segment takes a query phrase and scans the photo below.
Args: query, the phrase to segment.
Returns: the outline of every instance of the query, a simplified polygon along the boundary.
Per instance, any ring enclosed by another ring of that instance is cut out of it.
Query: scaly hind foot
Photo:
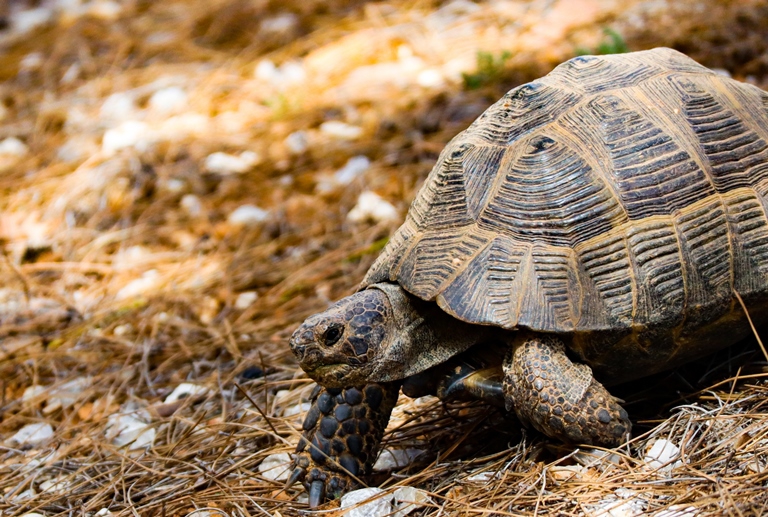
[[[287,485],[287,487],[300,480],[309,493],[309,507],[316,508],[327,499],[336,498],[360,485],[356,479],[369,473],[375,460],[385,428],[399,392],[399,384],[382,384],[372,383],[360,388],[331,389],[322,387],[315,395],[303,425],[303,435],[297,447],[294,468]]]
[[[514,408],[519,418],[546,435],[568,442],[614,447],[628,439],[631,428],[631,423],[626,412],[600,383],[593,378],[591,369],[587,365],[574,363],[566,356],[564,343],[554,336],[534,335],[517,342],[504,361],[504,391],[508,410]]]

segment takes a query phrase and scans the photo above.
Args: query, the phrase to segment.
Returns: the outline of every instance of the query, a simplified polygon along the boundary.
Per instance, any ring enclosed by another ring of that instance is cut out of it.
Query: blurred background
[[[352,292],[407,211],[410,202],[444,145],[510,88],[537,78],[575,55],[617,53],[668,45],[719,72],[763,87],[768,84],[768,1],[606,0],[388,1],[248,0],[6,0],[0,3],[0,384],[0,511],[7,515],[187,515],[293,515],[304,505],[300,488],[282,492],[281,474],[261,467],[267,457],[280,466],[293,447],[311,385],[291,358],[286,339],[305,316]],[[420,512],[433,515],[442,507],[458,515],[471,506],[518,512],[587,512],[607,493],[555,491],[550,505],[540,506],[539,488],[519,488],[541,476],[542,439],[510,449],[505,445],[521,438],[515,428],[490,450],[467,445],[466,437],[501,427],[478,405],[448,411],[433,400],[404,401],[392,422],[389,443],[422,454],[422,462],[409,470],[411,456],[382,469],[378,480],[403,480],[438,494]],[[729,501],[746,513],[761,503],[747,482],[726,497],[704,477],[699,495],[646,497],[642,512],[696,500],[702,516]],[[418,477],[438,453],[483,458],[485,471],[500,461],[517,474],[463,485],[455,478],[466,463]],[[749,470],[755,452],[733,476],[757,475],[749,482],[764,487],[764,464]],[[650,431],[661,419],[638,427]],[[497,490],[494,503],[486,483]],[[628,470],[610,473],[626,479]]]

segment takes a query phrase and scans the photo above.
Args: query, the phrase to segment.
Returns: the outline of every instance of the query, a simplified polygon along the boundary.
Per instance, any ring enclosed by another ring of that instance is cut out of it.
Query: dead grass
[[[115,515],[209,515],[297,515],[306,508],[298,488],[288,490],[258,474],[258,465],[269,455],[294,449],[301,417],[283,415],[308,397],[310,384],[296,366],[285,344],[294,327],[307,315],[353,291],[396,223],[352,223],[345,218],[362,190],[375,190],[403,214],[442,146],[508,88],[539,75],[580,47],[594,47],[608,25],[622,34],[632,50],[668,43],[689,50],[699,60],[762,84],[766,2],[631,2],[622,8],[595,1],[479,4],[407,1],[377,2],[128,1],[116,20],[86,15],[43,27],[26,36],[2,35],[0,63],[0,138],[16,136],[30,148],[26,156],[0,159],[0,391],[0,510],[3,515],[94,515],[105,507]],[[630,402],[639,436],[612,456],[591,459],[530,433],[483,404],[452,404],[403,398],[386,439],[386,446],[427,451],[407,469],[372,477],[375,484],[417,486],[430,492],[434,504],[420,511],[425,515],[582,515],[622,504],[644,514],[677,507],[681,515],[761,515],[768,506],[768,422],[762,357],[734,355],[704,381],[672,386],[667,377],[658,379],[660,395],[639,394]],[[471,70],[477,51],[513,53],[493,83],[472,91],[461,90],[461,71]],[[147,143],[108,153],[102,146],[103,132],[135,118],[146,124]],[[260,162],[245,173],[221,174],[205,170],[206,156],[216,152],[256,151]],[[254,78],[254,67],[267,57],[277,65],[300,59],[307,76],[289,86]],[[152,446],[130,449],[115,436],[117,415],[132,416],[155,433]],[[189,97],[181,111],[161,115],[148,108],[153,93],[166,86],[181,87]],[[348,185],[319,189],[350,157],[367,155],[372,167]],[[648,468],[644,453],[658,439],[667,439],[681,449],[677,467]],[[393,82],[391,72],[414,57],[444,80],[425,87],[408,69]],[[35,445],[8,441],[22,427],[35,423],[52,425],[53,437]],[[242,204],[254,204],[271,212],[266,221],[252,225],[233,225],[228,216]],[[320,130],[321,122],[339,120],[363,129],[357,140],[336,139]],[[184,382],[206,387],[206,393],[167,403],[165,397]],[[129,114],[102,109],[107,98],[116,92],[131,99]],[[308,149],[292,151],[285,138],[301,130]],[[237,302],[243,291],[258,296],[245,308]],[[60,149],[67,144],[78,152],[67,158]]]

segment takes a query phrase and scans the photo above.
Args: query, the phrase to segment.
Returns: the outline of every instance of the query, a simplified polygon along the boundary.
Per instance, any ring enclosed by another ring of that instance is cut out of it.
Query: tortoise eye
[[[325,346],[331,346],[339,341],[343,333],[343,328],[338,326],[330,326],[323,334],[323,338]]]

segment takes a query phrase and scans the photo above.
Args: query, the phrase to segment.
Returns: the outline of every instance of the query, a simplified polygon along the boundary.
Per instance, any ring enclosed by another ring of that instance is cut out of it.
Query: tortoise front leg
[[[362,387],[352,387],[343,389],[321,388],[312,399],[312,404],[303,423],[303,435],[296,449],[294,469],[286,486],[292,485],[297,481],[302,481],[309,494],[310,507],[315,508],[324,502],[326,498],[337,498],[358,485],[357,478],[369,474],[375,461],[387,423],[399,393],[400,383],[370,383]]]
[[[628,438],[631,428],[631,423],[625,410],[617,403],[615,398],[592,376],[591,368],[587,365],[574,363],[566,356],[564,343],[558,337],[534,334],[520,338],[514,342],[504,361],[504,376],[503,387],[508,411],[514,408],[520,420],[531,425],[544,434],[572,443],[592,444],[608,447],[616,447]]]

